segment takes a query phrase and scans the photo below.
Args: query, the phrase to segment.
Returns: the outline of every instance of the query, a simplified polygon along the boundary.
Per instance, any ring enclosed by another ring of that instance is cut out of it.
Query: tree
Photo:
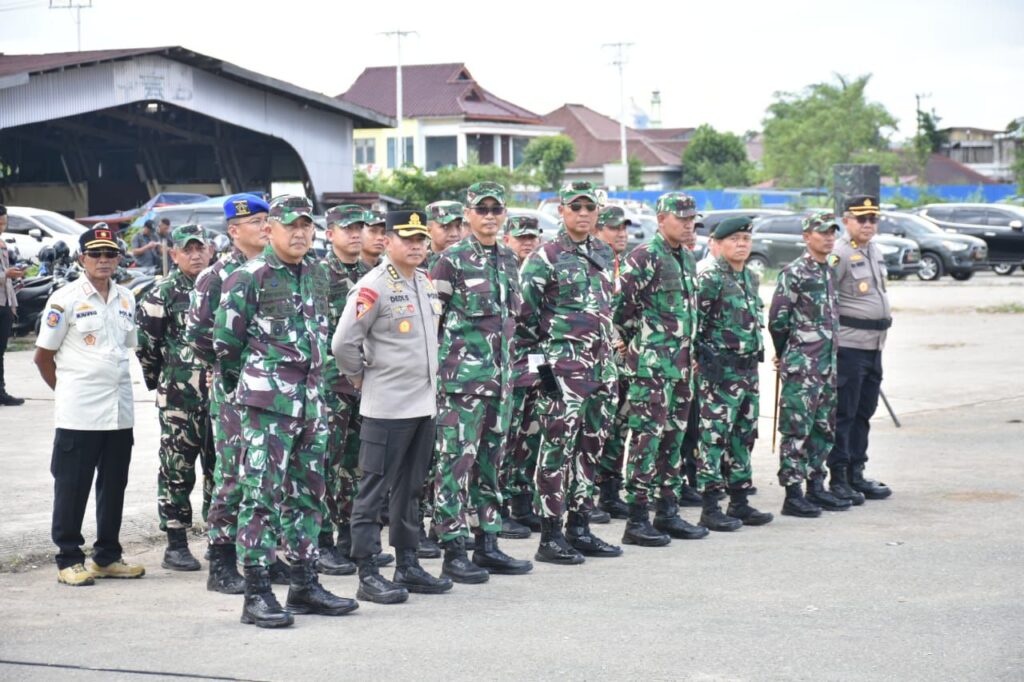
[[[703,124],[695,131],[682,156],[682,186],[724,187],[729,186],[746,186],[750,184],[753,168],[747,157],[746,149],[743,139],[731,132],[718,132],[710,124]]]
[[[490,181],[501,183],[508,190],[521,181],[518,175],[507,169],[496,165],[471,165],[460,167],[445,167],[430,176],[417,167],[408,167],[398,170],[387,176],[371,177],[361,171],[356,171],[354,187],[357,192],[376,192],[404,200],[403,208],[422,208],[428,204],[440,200],[464,201],[467,187],[477,182]]]
[[[831,169],[834,164],[855,162],[857,155],[888,153],[889,143],[884,131],[895,128],[896,120],[881,104],[868,102],[864,94],[871,74],[849,81],[837,75],[838,83],[818,83],[810,85],[800,93],[777,92],[773,103],[768,107],[764,121],[764,165],[768,175],[785,185],[823,187],[831,184]]]
[[[556,189],[561,185],[566,166],[576,158],[575,147],[572,139],[564,135],[555,135],[535,138],[529,142],[524,151],[522,166],[539,172],[543,185],[549,189]]]
[[[629,156],[627,160],[628,166],[628,179],[627,183],[629,188],[635,190],[643,189],[643,176],[644,164],[642,160],[634,156]]]
[[[1015,159],[1011,167],[1013,174],[1014,181],[1017,186],[1017,193],[1024,196],[1024,147],[1018,146],[1015,151]]]

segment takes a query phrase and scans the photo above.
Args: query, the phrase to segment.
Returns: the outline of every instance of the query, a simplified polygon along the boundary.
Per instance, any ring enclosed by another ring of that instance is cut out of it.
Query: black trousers
[[[14,317],[11,307],[7,306],[0,306],[0,394],[5,391],[4,357],[7,347],[9,338],[11,337]]]
[[[877,408],[882,377],[881,351],[838,348],[836,442],[827,459],[828,468],[863,466],[867,461],[868,438],[870,427],[870,420]]]
[[[420,526],[419,505],[423,482],[426,478],[435,441],[435,418],[423,417],[391,420],[363,417],[360,435],[359,467],[363,471],[351,518],[351,557],[355,560],[365,559],[381,551],[379,517],[386,498],[389,502],[389,544],[397,549],[413,549],[418,546]]]
[[[81,548],[84,542],[81,529],[95,471],[97,539],[94,545],[93,560],[103,567],[121,558],[122,550],[119,540],[124,497],[134,439],[132,429],[101,431],[84,431],[57,428],[51,463],[51,472],[54,478],[54,499],[51,535],[59,550],[55,558],[59,569],[84,562],[85,556]]]
[[[682,446],[682,455],[686,481],[690,487],[697,488],[696,475],[697,471],[696,452],[700,440],[699,431],[699,402],[695,391],[691,402],[687,425]],[[723,466],[723,474],[726,467]]]

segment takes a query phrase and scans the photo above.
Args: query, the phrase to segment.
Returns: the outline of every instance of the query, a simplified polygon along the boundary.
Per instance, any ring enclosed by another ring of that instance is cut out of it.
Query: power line
[[[81,52],[81,10],[92,8],[92,0],[49,0],[49,9],[64,9],[75,10],[75,17],[77,37],[77,50]]]

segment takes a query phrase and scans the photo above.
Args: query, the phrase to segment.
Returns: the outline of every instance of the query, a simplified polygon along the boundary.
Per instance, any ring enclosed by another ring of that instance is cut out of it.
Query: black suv
[[[779,269],[803,254],[805,249],[802,233],[803,214],[792,214],[762,217],[754,220],[751,253],[746,264],[760,276],[766,268]],[[887,235],[878,234],[873,240],[878,246],[884,258],[888,277],[892,279],[901,279],[920,270],[920,252],[916,243],[908,239]]]
[[[982,239],[988,244],[988,257],[995,271],[1002,276],[1012,274],[1024,261],[1024,207],[1002,204],[962,204],[931,204],[916,209],[915,213],[928,219],[947,231],[974,236]]]
[[[697,228],[697,234],[706,236],[710,236],[714,229],[719,223],[728,218],[739,217],[746,217],[752,220],[762,217],[788,215],[794,215],[793,211],[785,209],[753,208],[747,209],[725,209],[709,211],[702,213],[702,217],[703,227]]]
[[[878,233],[908,238],[916,242],[921,252],[921,267],[916,274],[921,280],[930,281],[936,280],[948,273],[954,280],[963,281],[970,279],[977,270],[986,269],[990,266],[987,256],[987,245],[981,238],[946,232],[930,221],[910,213],[882,211]]]

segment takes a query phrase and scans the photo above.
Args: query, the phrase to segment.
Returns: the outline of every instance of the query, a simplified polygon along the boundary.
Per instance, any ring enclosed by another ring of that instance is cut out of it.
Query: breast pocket
[[[681,306],[683,298],[683,288],[681,280],[673,278],[667,278],[659,281],[655,291],[660,303],[667,308],[676,308]]]
[[[465,293],[465,304],[464,313],[466,317],[471,318],[487,317],[500,314],[500,306],[495,298],[493,290],[488,288],[477,291],[470,291]]]
[[[871,274],[871,270],[866,262],[861,262],[852,266],[850,270],[852,282],[852,288],[855,295],[861,296],[869,294],[873,289]]]
[[[406,336],[412,333],[415,327],[416,321],[416,310],[413,304],[395,306],[392,310],[390,318],[390,330],[393,335],[400,336]]]
[[[561,305],[568,308],[583,307],[589,298],[589,280],[585,271],[579,267],[562,267],[556,271],[559,296]]]
[[[76,318],[74,326],[77,333],[85,345],[90,347],[94,347],[102,340],[105,331],[103,319],[98,314],[86,317]]]

